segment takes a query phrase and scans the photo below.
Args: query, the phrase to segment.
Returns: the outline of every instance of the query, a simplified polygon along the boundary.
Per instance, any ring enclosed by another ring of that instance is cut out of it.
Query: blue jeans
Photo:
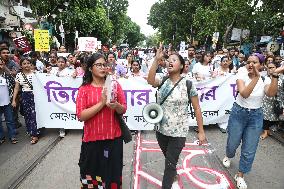
[[[244,108],[240,106],[236,103],[234,103],[231,112],[228,123],[228,134],[226,150],[226,155],[228,158],[232,158],[235,156],[236,150],[239,146],[242,140],[240,161],[239,164],[239,171],[243,173],[248,173],[251,169],[254,159],[258,144],[260,135],[262,131],[263,121],[263,115],[262,108],[254,109],[250,109]]]
[[[12,104],[8,104],[10,105],[0,106],[0,118],[2,118],[2,114],[4,113],[6,124],[8,130],[8,134],[10,139],[15,138],[15,123],[13,113],[13,109],[11,105]],[[0,122],[0,139],[4,137],[3,129],[2,124],[2,119]]]

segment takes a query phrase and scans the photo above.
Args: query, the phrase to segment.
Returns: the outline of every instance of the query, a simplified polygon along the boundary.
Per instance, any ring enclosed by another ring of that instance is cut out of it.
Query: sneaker
[[[62,138],[66,137],[65,136],[65,129],[60,129],[59,132],[59,136]]]
[[[174,181],[172,185],[171,189],[180,189],[180,187],[178,183],[178,176],[179,175],[175,176]]]
[[[228,168],[230,167],[230,163],[231,163],[229,158],[226,156],[225,156],[222,162],[225,167]]]
[[[180,187],[178,183],[178,181],[174,181],[172,185],[171,189],[180,189]]]
[[[222,128],[219,128],[222,133],[227,133],[227,130]]]
[[[236,174],[234,178],[237,183],[237,188],[240,189],[247,189],[247,185],[243,177],[240,177]]]

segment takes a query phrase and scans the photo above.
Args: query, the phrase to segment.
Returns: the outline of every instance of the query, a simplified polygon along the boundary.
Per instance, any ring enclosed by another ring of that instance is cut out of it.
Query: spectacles
[[[96,68],[106,68],[108,65],[104,63],[98,63],[91,65],[94,66],[95,64]]]

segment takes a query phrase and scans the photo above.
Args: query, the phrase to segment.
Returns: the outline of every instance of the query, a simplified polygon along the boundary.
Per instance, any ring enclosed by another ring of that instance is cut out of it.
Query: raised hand
[[[162,60],[164,56],[163,49],[163,44],[161,41],[159,47],[157,50],[156,55],[156,59],[158,60]]]
[[[253,75],[256,77],[260,77],[260,74],[258,69],[256,68],[255,64],[252,65],[253,71]]]

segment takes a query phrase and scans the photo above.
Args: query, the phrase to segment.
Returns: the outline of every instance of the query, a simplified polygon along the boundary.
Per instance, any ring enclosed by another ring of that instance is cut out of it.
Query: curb
[[[57,136],[54,141],[53,141],[42,148],[40,152],[32,159],[20,170],[18,171],[12,179],[10,179],[4,187],[6,189],[15,189],[19,187],[21,183],[29,174],[43,159],[58,143],[61,140],[59,136]]]

